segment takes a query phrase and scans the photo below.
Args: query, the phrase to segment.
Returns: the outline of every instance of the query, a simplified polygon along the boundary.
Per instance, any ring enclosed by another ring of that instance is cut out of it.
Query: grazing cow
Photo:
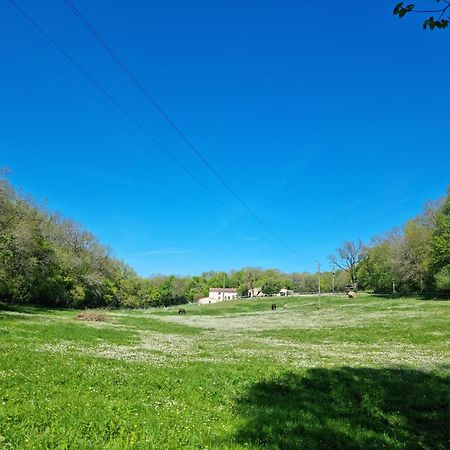
[[[272,311],[276,310],[277,307],[276,304],[272,304],[271,307]]]
[[[178,311],[178,314],[182,315],[186,315],[186,310],[184,308],[180,308]]]

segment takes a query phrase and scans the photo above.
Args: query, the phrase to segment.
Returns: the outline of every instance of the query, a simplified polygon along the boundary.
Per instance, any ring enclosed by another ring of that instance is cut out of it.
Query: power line
[[[172,119],[133,73],[96,29],[80,11],[71,0],[64,0],[68,7],[81,22],[90,33],[110,56],[113,60],[122,70],[130,80],[134,84],[157,111],[167,122],[185,143],[188,147],[202,162],[207,168],[233,196],[250,215],[276,240],[291,253],[295,253],[247,204],[242,198],[209,162],[206,158]]]
[[[86,77],[101,93],[105,96],[124,114],[163,152],[172,160],[213,198],[232,214],[236,218],[242,221],[241,217],[238,216],[236,212],[229,207],[210,189],[201,181],[169,150],[147,130],[147,128],[140,122],[118,101],[91,75],[57,42],[23,9],[13,0],[9,0],[12,5],[59,51],[62,55]],[[244,222],[251,230],[253,228]]]
[[[71,56],[65,48],[61,45],[22,8],[13,0],[9,0],[19,13],[25,17],[62,55],[78,70],[106,97],[126,116],[164,153],[171,159],[207,193],[237,219],[242,222],[253,232],[256,232],[250,224],[245,221],[210,189],[201,181],[169,150],[157,139],[153,136],[143,124],[137,119],[108,91],[85,69]],[[260,219],[255,216],[264,227],[289,253],[294,254],[293,250],[266,226]]]

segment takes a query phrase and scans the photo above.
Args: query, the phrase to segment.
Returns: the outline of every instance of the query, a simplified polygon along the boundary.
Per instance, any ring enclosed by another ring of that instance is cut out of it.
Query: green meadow
[[[240,300],[205,306],[186,305],[186,315],[178,315],[178,308],[143,310],[104,310],[106,320],[97,322],[74,320],[81,311],[0,305],[0,448],[153,449],[221,449],[264,448],[279,449],[351,448],[450,449],[450,301],[410,298],[396,299],[362,295],[355,299],[322,296],[320,308],[317,297],[278,299]],[[272,302],[279,303],[276,312],[269,309]],[[281,308],[287,300],[288,309]]]

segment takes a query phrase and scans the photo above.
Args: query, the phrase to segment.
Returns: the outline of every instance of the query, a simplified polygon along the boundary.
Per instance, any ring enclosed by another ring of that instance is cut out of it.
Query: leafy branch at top
[[[415,9],[415,5],[413,4],[404,5],[404,2],[401,2],[396,5],[393,11],[393,15],[397,15],[401,18],[407,14],[413,12],[413,13],[426,14],[431,13],[432,15],[427,19],[423,23],[423,28],[432,30],[436,28],[439,29],[445,29],[449,24],[449,17],[444,18],[445,14],[449,10],[450,6],[450,0],[433,0],[437,3],[441,3],[442,7],[436,7],[436,9],[424,10],[419,10]]]

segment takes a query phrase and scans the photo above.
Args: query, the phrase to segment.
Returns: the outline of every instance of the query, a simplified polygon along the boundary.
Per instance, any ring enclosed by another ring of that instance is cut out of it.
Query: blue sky
[[[112,61],[61,0],[45,1],[16,0],[59,43],[240,218],[235,217],[182,171],[27,22],[8,2],[2,2],[0,18],[0,93],[0,165],[11,168],[13,184],[51,208],[83,224],[143,276],[153,273],[197,274],[205,270],[226,270],[248,266],[275,267],[287,271],[315,270],[317,260],[327,269],[327,257],[344,239],[370,239],[419,213],[425,201],[444,195],[450,180],[450,92],[447,85],[450,78],[450,31],[423,32],[420,17],[407,17],[400,21],[391,14],[395,2],[231,1],[116,0],[106,1],[72,0],[80,9],[213,166],[269,228],[291,247],[289,252],[250,216],[193,154]]]

